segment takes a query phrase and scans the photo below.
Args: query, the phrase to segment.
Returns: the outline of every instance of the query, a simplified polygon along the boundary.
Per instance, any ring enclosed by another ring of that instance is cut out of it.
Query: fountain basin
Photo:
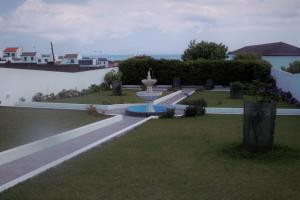
[[[148,105],[135,105],[137,106],[132,106],[128,107],[126,112],[127,112],[128,115],[135,116],[145,117],[150,116],[159,116],[167,111],[168,107],[159,105],[153,105],[154,110],[152,112],[148,112]]]
[[[148,86],[152,86],[158,81],[156,79],[143,79],[142,82],[144,85]]]

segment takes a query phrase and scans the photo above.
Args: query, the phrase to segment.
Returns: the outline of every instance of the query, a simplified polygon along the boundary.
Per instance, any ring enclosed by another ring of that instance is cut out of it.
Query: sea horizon
[[[139,55],[131,54],[103,54],[95,57],[100,57],[106,58],[111,61],[121,61],[126,60],[133,57],[137,56]],[[146,54],[146,56],[150,56],[154,58],[155,59],[160,59],[177,60],[181,60],[181,54]],[[94,57],[96,56],[94,55],[87,55],[86,56],[90,57]]]

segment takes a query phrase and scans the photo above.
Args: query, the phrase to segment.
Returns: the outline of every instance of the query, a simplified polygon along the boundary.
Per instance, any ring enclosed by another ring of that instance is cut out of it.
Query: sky
[[[250,45],[274,42],[284,42],[300,47],[300,0],[0,0],[0,49],[10,46],[19,46],[28,51],[36,50],[42,53],[50,53],[50,41],[53,42],[56,53],[107,54],[132,54],[136,55],[147,54],[180,54],[187,48],[189,41],[193,39],[223,43],[233,50],[240,48],[246,45]]]

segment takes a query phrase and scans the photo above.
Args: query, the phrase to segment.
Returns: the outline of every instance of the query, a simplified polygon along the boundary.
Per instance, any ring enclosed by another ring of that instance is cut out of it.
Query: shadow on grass
[[[285,161],[283,162],[290,161],[295,161],[300,159],[300,151],[299,149],[295,149],[287,146],[277,145],[274,146],[272,151],[268,152],[251,152],[243,148],[242,144],[238,144],[234,143],[235,144],[231,144],[224,146],[225,147],[221,149],[222,154],[229,157],[233,159],[240,160],[259,161],[266,162],[270,162]]]

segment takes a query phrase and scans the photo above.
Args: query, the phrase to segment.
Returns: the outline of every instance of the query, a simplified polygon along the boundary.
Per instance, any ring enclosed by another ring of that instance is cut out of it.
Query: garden
[[[147,56],[141,56],[129,59],[121,63],[118,72],[114,71],[106,75],[104,84],[93,85],[83,91],[71,90],[64,90],[56,94],[45,95],[38,92],[32,99],[38,102],[48,102],[98,104],[141,103],[136,94],[137,90],[122,89],[122,84],[131,84],[140,85],[141,80],[150,68],[158,83],[172,85],[172,89],[164,94],[190,86],[198,89],[191,95],[182,93],[171,100],[186,105],[181,116],[176,116],[176,106],[171,106],[157,119],[151,119],[142,125],[130,130],[127,134],[102,145],[98,145],[89,151],[1,193],[0,199],[80,199],[188,199],[248,199],[259,200],[300,199],[300,145],[300,116],[278,116],[276,108],[298,109],[300,104],[292,95],[277,88],[276,83],[270,75],[271,65],[255,55],[240,55],[232,61],[225,60],[227,48],[224,44],[219,44],[192,41],[182,57],[183,61],[171,60],[156,60]],[[4,149],[52,135],[58,132],[106,118],[106,116],[97,113],[96,107],[90,106],[88,112],[72,111],[59,111],[1,108],[2,116],[7,116],[0,124],[6,131],[0,144]],[[242,115],[206,114],[206,107],[244,108]],[[197,57],[197,47],[200,53],[204,49],[219,49]],[[224,86],[221,91],[212,90],[217,86]],[[13,112],[21,113],[16,117],[12,116]],[[43,135],[31,135],[39,131]],[[124,115],[123,118],[135,118]],[[181,100],[185,94],[186,99]]]
[[[16,108],[12,108],[0,107],[0,114],[1,118],[0,123],[0,152],[11,148],[41,139],[54,135],[95,122],[96,122],[104,119],[108,117],[100,114],[93,115],[83,111],[54,110],[36,109]]]
[[[205,199],[249,199],[256,200],[263,199],[267,200],[296,199],[300,198],[299,186],[300,182],[300,150],[299,146],[300,138],[299,116],[281,116],[277,118],[275,130],[275,146],[273,151],[264,154],[256,153],[249,153],[241,148],[243,123],[243,117],[230,115],[206,115],[202,117],[153,120],[135,129],[127,135],[114,140],[103,146],[98,147],[47,172],[0,194],[0,199],[29,199],[33,200],[48,199],[123,199]]]

